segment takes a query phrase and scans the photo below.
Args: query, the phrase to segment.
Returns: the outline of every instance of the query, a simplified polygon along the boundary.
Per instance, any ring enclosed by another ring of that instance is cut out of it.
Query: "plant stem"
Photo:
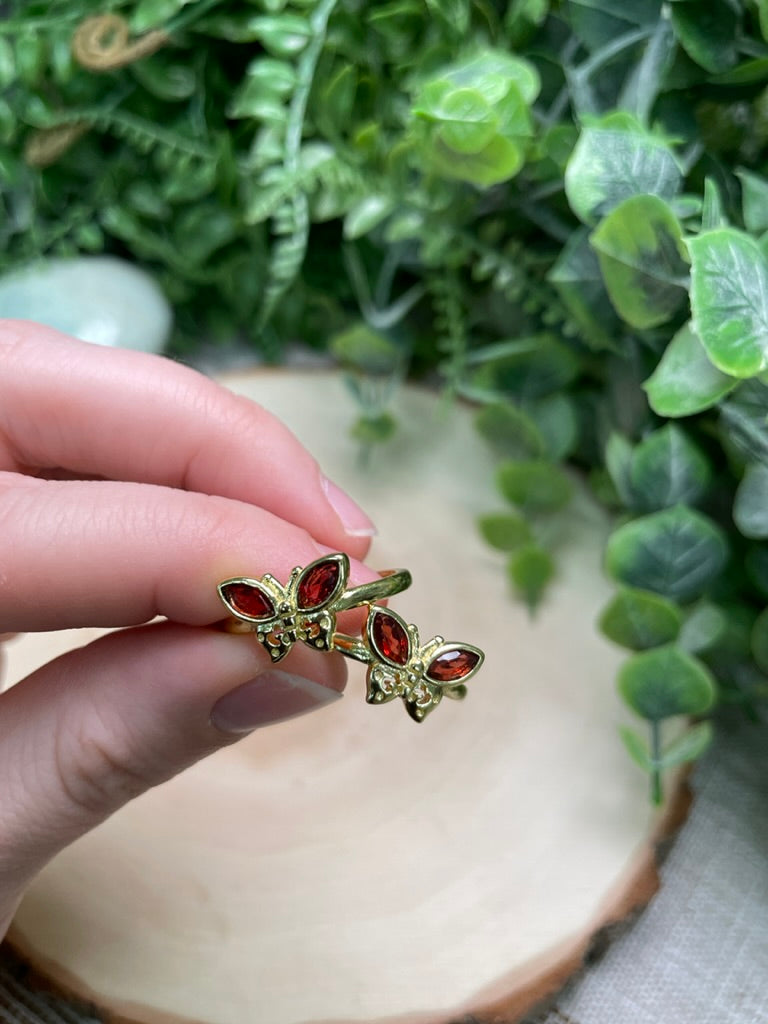
[[[660,767],[659,767],[661,756],[661,732],[659,720],[652,720],[650,724],[651,732],[651,757],[653,764],[653,768],[651,774],[651,800],[655,806],[660,806],[663,798],[662,784]]]

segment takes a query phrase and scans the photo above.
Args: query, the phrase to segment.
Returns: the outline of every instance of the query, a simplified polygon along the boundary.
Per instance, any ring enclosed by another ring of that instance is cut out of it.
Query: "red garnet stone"
[[[329,559],[313,566],[306,571],[298,586],[297,603],[302,610],[310,610],[321,606],[330,598],[338,585],[341,567],[338,561]]]
[[[234,583],[221,588],[226,600],[234,610],[241,614],[254,619],[269,619],[275,614],[275,608],[270,598],[260,589],[246,583]]]
[[[409,655],[409,639],[406,631],[398,620],[386,612],[377,611],[372,626],[372,637],[375,645],[379,652],[390,661],[399,665],[406,665]]]
[[[442,653],[430,664],[426,674],[431,680],[442,683],[454,683],[467,675],[478,665],[479,657],[477,653],[464,649],[455,649]]]

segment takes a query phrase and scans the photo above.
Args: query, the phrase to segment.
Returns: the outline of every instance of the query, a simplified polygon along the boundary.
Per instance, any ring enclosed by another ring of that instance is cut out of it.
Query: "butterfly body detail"
[[[484,659],[483,652],[470,644],[446,643],[442,637],[436,636],[421,647],[417,627],[405,623],[400,616],[388,609],[372,606],[369,611],[366,627],[366,637],[369,648],[375,656],[368,669],[366,701],[372,704],[386,703],[398,697],[402,699],[410,716],[419,723],[441,702],[443,696],[460,699],[466,695],[465,682],[478,671]]]
[[[330,609],[334,602],[345,590],[349,572],[349,559],[344,553],[321,557],[304,568],[295,568],[284,586],[269,573],[258,579],[239,577],[226,580],[218,586],[219,595],[231,614],[252,628],[257,639],[268,652],[273,662],[278,662],[289,652],[297,641],[302,641],[319,650],[330,651],[336,626],[336,614]]]

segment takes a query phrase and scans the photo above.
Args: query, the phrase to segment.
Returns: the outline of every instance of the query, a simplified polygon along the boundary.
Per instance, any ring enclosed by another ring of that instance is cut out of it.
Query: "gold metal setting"
[[[447,642],[439,635],[421,645],[417,626],[407,623],[392,610],[374,604],[409,588],[412,575],[405,569],[382,571],[378,580],[347,589],[349,558],[342,552],[319,558],[306,567],[295,567],[284,587],[269,573],[257,579],[235,576],[217,585],[220,597],[232,617],[224,627],[233,632],[253,632],[275,663],[281,660],[299,640],[320,651],[337,651],[368,666],[366,702],[380,705],[401,697],[410,718],[421,723],[445,696],[458,701],[466,696],[466,683],[482,666],[485,653],[469,643]],[[367,605],[366,623],[361,637],[336,632],[337,613]]]

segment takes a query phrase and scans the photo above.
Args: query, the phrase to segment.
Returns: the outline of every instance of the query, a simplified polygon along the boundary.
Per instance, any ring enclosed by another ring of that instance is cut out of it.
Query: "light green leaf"
[[[634,730],[625,726],[619,726],[619,733],[624,745],[633,761],[642,769],[647,772],[651,772],[654,767],[647,741]]]
[[[634,450],[630,470],[630,479],[636,507],[649,511],[664,508],[680,503],[693,505],[706,490],[710,481],[711,471],[709,461],[683,430],[674,424],[668,424],[646,437]]]
[[[712,364],[700,340],[689,323],[683,326],[674,336],[665,350],[659,363],[653,373],[643,384],[651,407],[657,415],[668,417],[689,416],[712,406],[737,385],[738,380],[723,373]]]
[[[520,548],[511,555],[508,566],[509,577],[517,594],[523,599],[531,612],[538,606],[547,586],[553,578],[555,571],[554,563],[549,553],[534,543],[530,543]]]
[[[768,180],[745,169],[737,171],[742,187],[742,206],[744,223],[748,231],[754,234],[761,234],[768,229]]]
[[[690,653],[696,653],[706,650],[718,642],[726,628],[726,616],[722,609],[715,605],[708,602],[701,602],[690,613],[683,624],[677,640],[678,646]]]
[[[526,458],[542,456],[545,452],[545,441],[534,421],[524,412],[510,403],[496,403],[479,410],[475,421],[478,431],[492,447],[496,453],[507,458]]]
[[[753,463],[748,466],[738,486],[735,496],[733,510],[733,518],[739,530],[743,535],[752,539],[761,539],[768,538],[768,465],[761,463]]]
[[[711,744],[714,734],[711,722],[703,721],[693,726],[687,730],[666,747],[658,763],[658,767],[664,771],[678,765],[696,760],[706,751]]]
[[[479,521],[480,532],[488,544],[499,550],[510,552],[531,541],[531,530],[523,516],[513,513],[501,513],[484,516]]]
[[[565,180],[566,195],[575,214],[585,223],[592,224],[628,198],[640,194],[651,194],[669,200],[680,190],[681,172],[672,150],[664,140],[645,131],[638,124],[630,128],[626,126],[628,119],[624,117],[622,126],[608,120],[584,128],[566,169]]]
[[[560,468],[546,461],[530,460],[526,461],[509,461],[501,465],[497,474],[497,484],[503,496],[511,503],[518,506],[523,511],[533,513],[544,513],[556,511],[562,508],[570,501],[572,494],[571,483]]]
[[[524,151],[519,142],[495,135],[490,142],[476,153],[459,153],[443,145],[443,151],[438,153],[435,159],[435,170],[446,177],[455,178],[482,187],[489,187],[514,177],[522,168],[524,161]]]
[[[683,505],[679,505],[634,520],[618,528],[609,539],[606,550],[606,567],[613,577],[631,586],[652,591],[667,597],[684,602],[698,598],[724,567],[728,554],[726,539],[719,527],[707,517]]]
[[[396,371],[402,362],[402,352],[396,344],[384,335],[374,330],[364,323],[359,323],[332,337],[329,343],[330,352],[346,368],[372,375],[389,375]]]
[[[625,200],[606,215],[589,239],[596,250],[607,291],[616,310],[631,326],[641,329],[657,326],[671,318],[686,297],[684,285],[687,278],[686,252],[679,223],[666,203],[654,195],[638,195]]]
[[[704,199],[701,214],[701,232],[718,228],[727,224],[727,220],[724,214],[722,199],[716,182],[710,177],[706,177],[704,184]]]
[[[716,686],[710,671],[698,660],[671,644],[633,655],[620,669],[618,679],[619,691],[626,702],[636,713],[652,722],[679,715],[701,714],[709,710],[715,702]]]
[[[689,239],[688,246],[691,257],[691,302],[693,326],[713,364],[723,372],[740,378],[753,376],[768,367],[768,264],[756,242],[743,232],[730,228],[720,228]]]
[[[599,620],[599,627],[606,637],[618,644],[633,650],[643,650],[671,642],[678,636],[682,620],[682,613],[675,604],[654,593],[630,588],[622,588],[604,609]]]
[[[349,210],[344,219],[343,232],[346,239],[352,240],[363,236],[381,223],[394,210],[394,204],[390,198],[382,195],[370,194],[363,199]]]

